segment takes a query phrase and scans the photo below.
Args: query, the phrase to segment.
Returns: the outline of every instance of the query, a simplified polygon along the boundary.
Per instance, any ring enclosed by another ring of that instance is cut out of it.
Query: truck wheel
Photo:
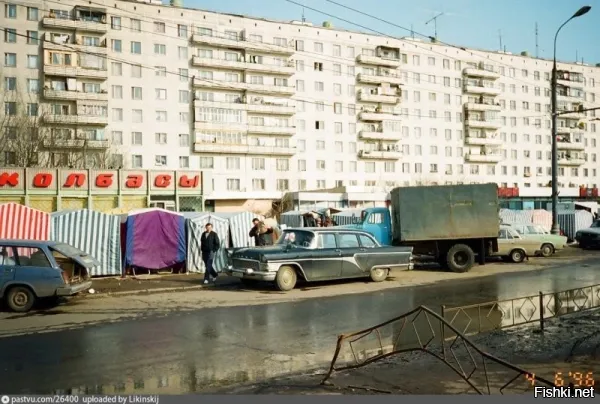
[[[543,257],[551,257],[554,253],[554,249],[552,245],[550,244],[545,244],[541,246],[540,255]]]
[[[469,246],[462,244],[458,244],[451,247],[446,256],[446,263],[449,269],[454,272],[461,273],[467,272],[471,269],[474,264],[475,260],[475,255],[473,251]]]
[[[510,254],[510,260],[514,263],[522,263],[525,259],[526,256],[523,250],[518,249],[514,249]]]
[[[35,302],[36,298],[31,289],[21,286],[16,286],[11,288],[8,292],[6,296],[6,300],[7,304],[12,311],[20,313],[25,313],[31,310]]]
[[[297,275],[294,269],[290,266],[282,266],[278,271],[276,277],[276,284],[277,288],[281,291],[287,291],[291,290],[295,287],[297,280]]]
[[[372,268],[370,272],[370,277],[373,282],[381,282],[385,281],[388,277],[389,273],[389,269],[385,268]]]

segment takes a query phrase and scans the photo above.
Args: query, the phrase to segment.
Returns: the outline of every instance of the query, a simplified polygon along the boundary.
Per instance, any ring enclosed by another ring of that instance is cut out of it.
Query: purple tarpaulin
[[[186,239],[185,218],[180,214],[160,209],[151,208],[138,211],[128,216],[125,225],[125,258],[124,267],[134,267],[150,269],[162,269],[184,264],[186,259]]]

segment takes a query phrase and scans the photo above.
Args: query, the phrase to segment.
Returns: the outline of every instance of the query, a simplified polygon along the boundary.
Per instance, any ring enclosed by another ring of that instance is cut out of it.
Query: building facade
[[[285,192],[333,188],[344,186],[386,194],[393,186],[482,182],[495,182],[504,187],[518,188],[521,196],[550,197],[551,162],[550,61],[502,52],[480,51],[415,40],[370,35],[300,22],[281,22],[131,1],[38,1],[17,0],[5,4],[0,26],[5,28],[3,43],[4,114],[42,114],[41,123],[53,136],[41,146],[55,164],[69,165],[69,154],[83,150],[85,158],[110,159],[107,169],[198,170],[212,173],[212,193],[206,196],[217,210],[247,208],[264,211]],[[577,112],[578,108],[594,108],[600,81],[600,67],[560,63],[559,109],[573,112],[559,116],[559,175],[561,196],[580,196],[580,187],[597,188],[600,150],[594,112]],[[18,164],[15,152],[3,149],[2,166]],[[10,97],[20,89],[28,94],[22,105]],[[4,136],[15,136],[18,130],[5,123]]]

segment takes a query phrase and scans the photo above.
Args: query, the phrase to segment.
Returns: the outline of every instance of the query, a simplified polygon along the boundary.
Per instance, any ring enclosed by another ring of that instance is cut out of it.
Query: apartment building
[[[52,135],[45,149],[56,163],[70,164],[69,155],[84,150],[86,158],[110,158],[110,164],[126,168],[211,170],[214,192],[208,196],[219,210],[250,204],[266,207],[285,192],[345,186],[365,192],[384,192],[397,185],[495,182],[506,187],[518,187],[522,196],[549,197],[551,173],[550,61],[515,54],[468,49],[406,38],[393,38],[334,29],[329,22],[316,26],[302,22],[282,22],[132,1],[16,0],[5,3],[1,21],[4,30],[2,75],[6,98],[2,113],[15,115],[20,107],[28,115],[43,114],[43,123]],[[600,150],[594,112],[574,112],[596,106],[600,82],[600,67],[560,63],[559,109],[573,112],[559,116],[559,172],[561,196],[578,196],[580,187],[597,188]],[[28,102],[20,105],[8,98],[18,88],[26,89]],[[16,164],[15,152],[6,149],[1,156],[5,165]],[[8,127],[3,130],[14,137],[16,129]]]

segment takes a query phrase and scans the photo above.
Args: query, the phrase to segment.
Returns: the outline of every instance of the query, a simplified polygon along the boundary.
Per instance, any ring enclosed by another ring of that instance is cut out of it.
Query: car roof
[[[307,231],[317,233],[321,232],[348,233],[354,233],[368,235],[373,237],[371,234],[365,231],[353,229],[346,228],[332,227],[305,227],[301,228],[288,228],[284,231],[291,231],[289,230],[300,231]]]
[[[42,240],[30,240],[8,239],[0,239],[0,245],[11,246],[28,247],[51,246],[57,245],[62,243],[54,241]]]

